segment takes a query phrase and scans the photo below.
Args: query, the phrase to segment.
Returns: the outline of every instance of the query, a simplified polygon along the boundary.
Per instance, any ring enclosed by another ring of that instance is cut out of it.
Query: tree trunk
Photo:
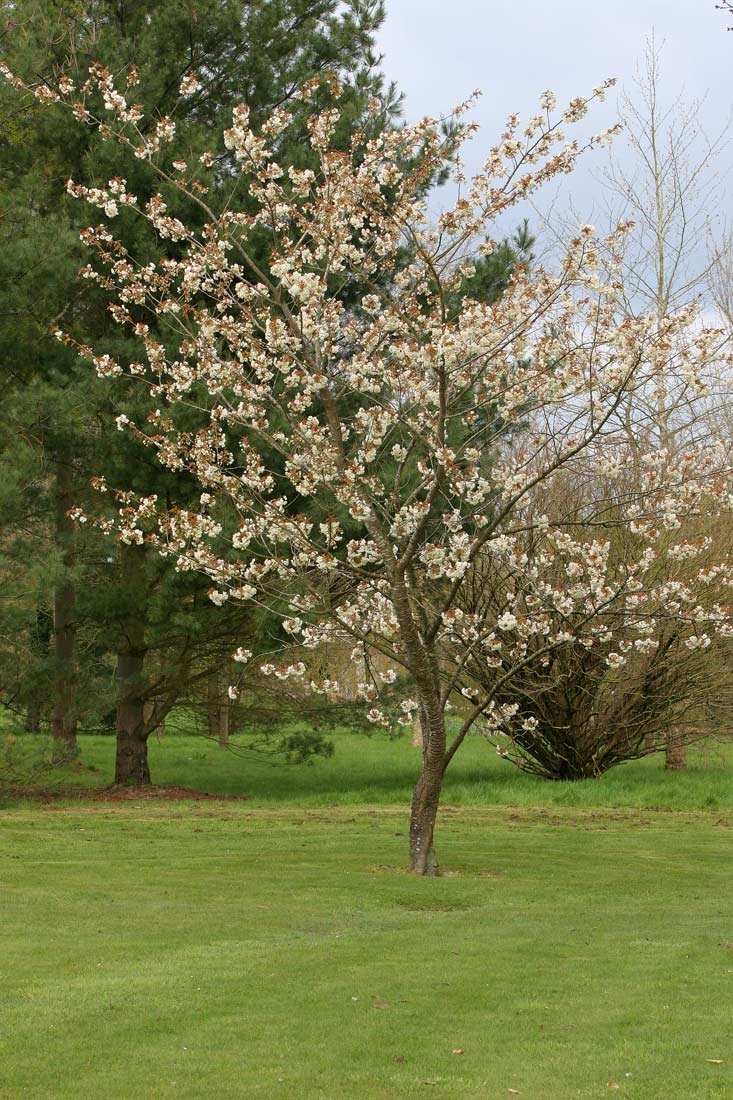
[[[146,575],[145,566],[147,550],[144,546],[122,544],[121,548],[120,581],[125,600],[125,610],[117,659],[116,677],[118,688],[117,713],[117,741],[114,784],[144,786],[151,783],[148,761],[144,666],[147,650],[145,638],[146,626]]]
[[[226,688],[220,702],[219,725],[219,742],[220,746],[224,747],[229,744],[229,733],[230,703]]]
[[[432,715],[432,721],[422,708],[421,723],[423,747],[421,772],[414,790],[411,807],[409,838],[409,858],[408,869],[419,875],[435,876],[440,872],[434,846],[434,831],[446,761],[446,734],[443,714]]]
[[[412,744],[413,748],[423,748],[423,737],[421,720],[418,712],[416,712],[413,721]]]
[[[227,679],[225,670],[221,669],[211,673],[208,678],[207,685],[208,720],[209,736],[218,740],[220,746],[226,746],[229,742],[229,699],[227,689]]]
[[[439,802],[443,776],[439,770],[437,776],[432,769],[426,769],[424,765],[414,790],[411,808],[409,840],[409,870],[419,875],[434,876],[438,874],[439,868],[434,846],[434,829]]]
[[[76,737],[77,717],[76,631],[76,590],[71,575],[76,559],[76,534],[74,525],[67,514],[73,505],[73,471],[69,457],[62,453],[56,462],[55,483],[55,537],[62,556],[62,573],[53,591],[54,695],[51,721],[53,744],[52,754],[54,762],[62,762],[79,755]]]
[[[407,659],[405,663],[411,674],[416,691],[422,738],[422,768],[414,790],[410,813],[408,869],[418,875],[435,876],[439,870],[434,844],[434,832],[444,772],[447,764],[444,702],[441,698],[438,664],[434,651],[426,644],[417,627],[404,574],[395,574],[392,585],[392,601],[400,629],[402,645]]]
[[[668,736],[665,754],[665,769],[675,771],[681,771],[686,769],[686,745],[683,734],[677,731],[672,731]]]
[[[144,704],[144,717],[146,724],[149,722],[155,712],[156,706],[156,702],[149,701]],[[166,734],[166,719],[162,718],[155,727],[154,731],[157,738],[159,740]]]
[[[32,682],[26,710],[24,727],[27,732],[36,733],[40,732],[44,703],[50,694],[47,676],[51,639],[53,631],[53,616],[48,608],[42,607],[37,610],[34,624],[31,631],[30,646],[35,661],[31,674]]]
[[[114,783],[118,785],[135,786],[146,786],[151,784],[151,779],[148,762],[147,739],[142,727],[137,723],[137,711],[135,706],[128,708],[122,703],[118,709],[118,730],[117,734]]]

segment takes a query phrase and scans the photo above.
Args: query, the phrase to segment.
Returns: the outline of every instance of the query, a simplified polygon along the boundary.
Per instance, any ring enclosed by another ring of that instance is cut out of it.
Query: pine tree
[[[6,397],[0,427],[5,462],[15,489],[5,494],[4,531],[19,531],[18,499],[33,495],[33,527],[21,540],[7,534],[0,549],[17,576],[33,580],[34,594],[23,601],[19,636],[25,641],[8,655],[26,670],[15,697],[35,726],[41,710],[51,720],[58,757],[74,753],[78,715],[92,723],[108,705],[109,654],[115,654],[117,705],[117,782],[149,783],[146,742],[191,678],[212,673],[232,644],[232,630],[247,630],[247,623],[217,617],[206,596],[206,584],[194,577],[180,577],[141,547],[112,544],[73,524],[67,514],[74,504],[93,509],[88,480],[95,474],[179,501],[193,491],[186,478],[163,474],[144,451],[114,431],[111,412],[123,382],[98,379],[49,333],[59,321],[82,342],[93,344],[113,332],[104,299],[76,275],[84,257],[78,234],[90,221],[88,213],[63,192],[67,177],[90,186],[121,171],[96,128],[83,129],[58,110],[44,111],[6,86],[0,93],[0,232],[5,246],[0,263],[0,367]],[[206,145],[210,131],[221,132],[235,102],[246,100],[259,118],[289,102],[304,80],[337,71],[350,89],[341,123],[345,142],[372,94],[383,98],[386,119],[399,108],[394,88],[385,86],[374,50],[374,34],[385,14],[380,0],[254,0],[197,0],[196,5],[175,0],[59,0],[53,4],[16,0],[0,5],[2,61],[34,83],[51,83],[64,73],[73,77],[97,61],[118,71],[141,69],[140,100],[150,115],[174,117],[178,127],[178,155],[192,158]],[[141,263],[152,254],[154,240],[130,224],[124,244]],[[208,203],[229,200],[226,156],[223,144]],[[144,195],[151,186],[142,164],[130,155],[124,169],[129,186]],[[42,670],[50,704],[44,708],[29,687],[33,669]],[[197,71],[201,90],[184,100],[177,93],[182,77]],[[50,655],[38,625],[52,616]],[[295,140],[285,159],[301,161],[302,146]],[[180,211],[188,220],[201,216],[190,205]],[[166,194],[174,213],[179,198]]]

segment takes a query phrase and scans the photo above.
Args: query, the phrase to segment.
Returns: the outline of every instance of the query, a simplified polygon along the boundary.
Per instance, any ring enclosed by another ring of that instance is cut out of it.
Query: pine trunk
[[[151,782],[148,760],[147,736],[145,729],[143,708],[133,691],[124,691],[121,686],[117,715],[117,735],[114,784],[136,786],[148,786]],[[128,684],[132,684],[137,674],[135,670],[142,672],[142,661],[132,661],[120,655],[118,662],[118,676],[129,676]]]
[[[62,762],[78,755],[77,739],[76,610],[76,591],[71,574],[76,561],[76,534],[74,526],[67,513],[73,506],[73,473],[70,460],[63,453],[56,462],[55,485],[55,537],[61,552],[63,572],[54,589],[53,602],[54,687],[54,694],[51,721],[53,745],[52,753],[54,762]]]
[[[149,701],[144,704],[144,718],[147,726],[150,719],[152,719],[157,705],[153,702]],[[157,724],[154,729],[155,735],[159,741],[166,733],[166,719],[162,718]]]
[[[126,604],[117,659],[116,677],[118,690],[117,711],[117,741],[114,784],[145,787],[151,783],[148,761],[148,737],[145,710],[145,686],[144,667],[147,650],[145,638],[146,628],[145,608],[146,595],[145,575],[146,547],[122,545],[121,550],[121,585]]]

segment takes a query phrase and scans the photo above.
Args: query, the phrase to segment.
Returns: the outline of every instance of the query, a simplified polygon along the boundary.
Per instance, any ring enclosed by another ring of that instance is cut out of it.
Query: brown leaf
[[[610,1089],[617,1089],[620,1087],[617,1083],[613,1081],[609,1081],[606,1086]]]
[[[465,1053],[463,1049],[459,1048],[455,1048],[450,1052],[454,1055],[462,1055]]]

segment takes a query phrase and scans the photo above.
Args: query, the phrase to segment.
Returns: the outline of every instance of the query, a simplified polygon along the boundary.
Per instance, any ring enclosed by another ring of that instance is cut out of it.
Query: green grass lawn
[[[407,796],[417,760],[408,743],[342,736],[333,760],[276,769],[194,739],[169,737],[150,747],[156,781],[249,796],[244,802],[35,802],[6,798],[0,816],[0,1100],[210,1100],[381,1100],[385,1098],[572,1100],[616,1095],[631,1100],[722,1100],[733,1095],[733,942],[730,754],[719,748],[698,751],[685,775],[665,775],[658,759],[626,766],[593,783],[550,785],[512,771],[475,741],[457,761],[440,818],[437,849],[447,876],[425,881],[405,874]],[[83,767],[65,778],[97,786],[109,781],[113,741],[91,737],[83,742]]]
[[[391,742],[385,735],[370,737],[344,732],[334,735],[335,753],[331,759],[316,758],[311,766],[274,763],[248,749],[246,738],[235,738],[228,750],[201,736],[168,736],[150,739],[149,757],[153,781],[217,794],[246,796],[257,805],[294,804],[305,806],[336,805],[407,805],[420,759],[408,736]],[[467,739],[447,772],[443,798],[444,803],[468,806],[532,806],[685,809],[733,809],[733,743],[707,742],[688,749],[689,765],[684,775],[666,772],[661,754],[620,766],[598,779],[564,783],[551,782],[523,773],[500,757],[479,735]],[[109,736],[81,736],[81,766],[38,773],[36,785],[59,788],[108,785],[113,778],[115,741]],[[37,758],[47,746],[47,739],[19,736],[13,748],[19,754]]]
[[[253,809],[241,804],[132,804],[22,808],[6,814],[2,830],[3,981],[0,990],[0,1098],[247,1098],[329,1100],[393,1097],[507,1097],[514,1094],[541,1100],[605,1096],[614,1081],[619,1095],[638,1100],[698,1100],[729,1097],[733,1088],[730,820],[719,816],[454,809],[442,813],[441,856],[453,874],[435,881],[417,880],[398,871],[404,857],[404,813],[358,807],[329,810]]]

